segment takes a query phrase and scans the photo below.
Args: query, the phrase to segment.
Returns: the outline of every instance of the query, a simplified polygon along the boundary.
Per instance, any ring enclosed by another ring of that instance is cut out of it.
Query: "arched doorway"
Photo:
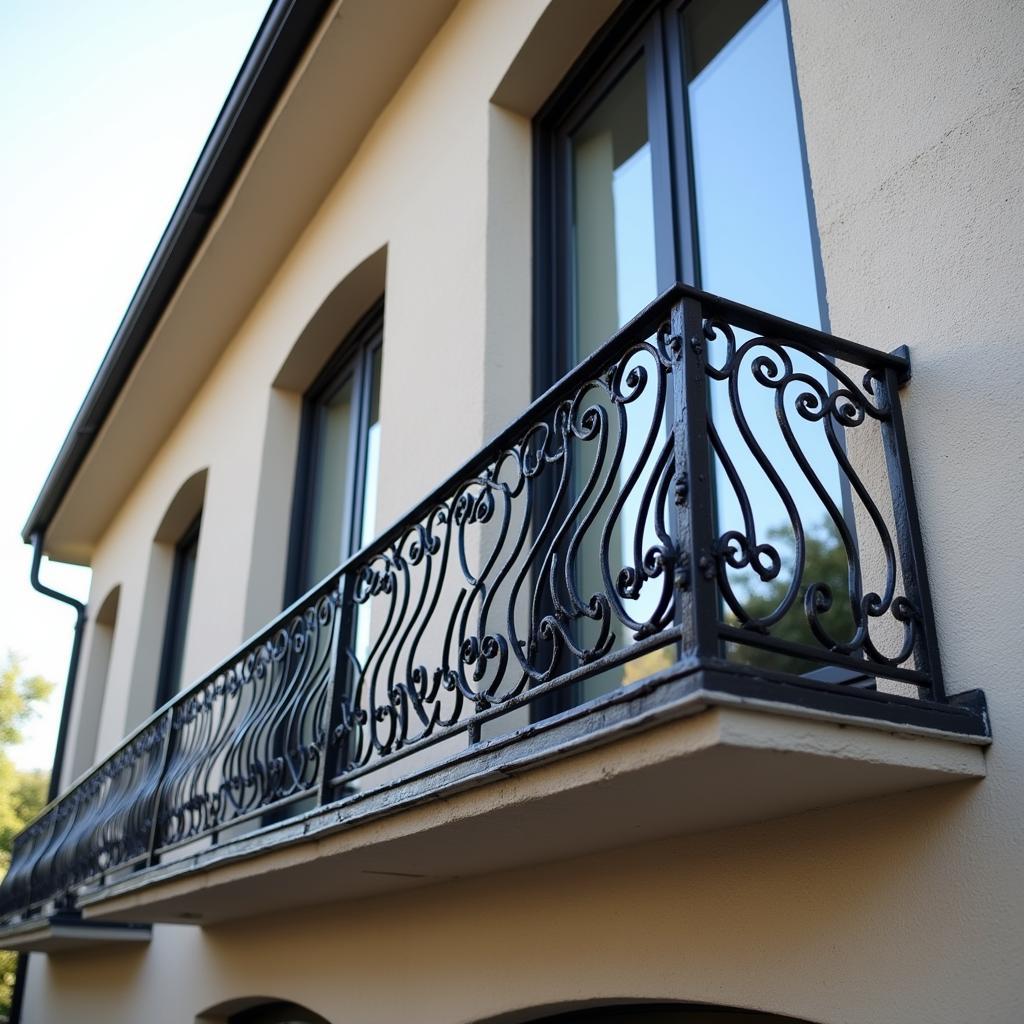
[[[563,1013],[525,1018],[523,1024],[809,1024],[809,1022],[790,1017],[753,1010],[704,1004],[634,1003],[595,1007]]]
[[[330,1024],[324,1018],[297,1004],[286,1002],[272,1002],[250,1007],[227,1018],[227,1024]]]

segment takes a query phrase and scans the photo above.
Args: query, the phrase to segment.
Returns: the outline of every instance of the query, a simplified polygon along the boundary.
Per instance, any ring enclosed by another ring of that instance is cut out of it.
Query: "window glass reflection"
[[[352,469],[350,457],[354,393],[354,377],[350,373],[317,411],[317,445],[314,456],[314,476],[309,559],[306,575],[306,586],[311,586],[334,570],[341,561],[346,537],[349,533],[351,500],[350,483]]]
[[[573,135],[572,141],[576,346],[579,359],[594,351],[624,323],[657,295],[654,207],[644,59],[639,57]]]
[[[687,50],[688,94],[701,287],[811,327],[822,327],[811,219],[783,0],[740,0],[729,4],[695,0],[684,9],[683,34]],[[758,541],[772,543],[783,557],[783,570],[776,581],[762,581],[750,570],[738,573],[737,585],[753,599],[773,604],[782,579],[788,579],[796,551],[794,528],[783,499],[788,495],[804,516],[811,551],[820,551],[822,567],[833,562],[841,593],[845,588],[845,559],[830,557],[840,547],[838,533],[779,427],[778,393],[755,379],[754,360],[771,352],[763,346],[751,349],[740,369],[735,401],[730,400],[728,382],[713,383],[710,392],[715,424],[750,501]],[[800,416],[790,402],[794,389],[783,400],[783,411],[797,443],[838,508],[844,505],[837,465],[820,424]],[[746,534],[737,490],[717,461],[716,504],[719,536],[733,529]],[[740,435],[744,420],[779,479],[773,482]],[[795,352],[792,368],[826,384],[824,369]],[[739,345],[753,336],[737,331]]]

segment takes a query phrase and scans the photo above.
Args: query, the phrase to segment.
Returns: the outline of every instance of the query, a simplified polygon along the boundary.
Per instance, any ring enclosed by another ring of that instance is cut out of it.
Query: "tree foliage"
[[[49,773],[39,770],[31,771],[19,770],[10,756],[11,748],[23,742],[25,726],[38,714],[39,706],[47,701],[53,690],[53,684],[38,676],[25,676],[20,658],[9,652],[0,673],[0,871],[5,873],[10,861],[12,842],[17,833],[36,816],[46,803],[49,780]],[[0,951],[0,1020],[6,1020],[9,1013],[18,955],[10,951]]]
[[[833,596],[833,606],[819,618],[831,636],[843,640],[849,639],[854,631],[854,622],[849,600],[848,578],[849,566],[845,548],[833,529],[823,526],[807,531],[805,539],[805,563],[798,597],[788,612],[770,628],[770,635],[779,640],[816,648],[822,647],[810,629],[804,608],[804,597],[809,584],[818,583],[827,585]],[[786,560],[783,558],[783,568],[778,577],[764,585],[740,587],[742,603],[751,618],[763,618],[771,614],[780,604],[788,591],[792,577],[786,575]],[[784,654],[738,645],[731,658],[742,663],[770,670],[802,674],[817,667],[813,662]],[[792,545],[790,535],[784,530],[774,530],[769,535],[769,540],[783,552]],[[738,624],[734,618],[730,616],[731,624]]]

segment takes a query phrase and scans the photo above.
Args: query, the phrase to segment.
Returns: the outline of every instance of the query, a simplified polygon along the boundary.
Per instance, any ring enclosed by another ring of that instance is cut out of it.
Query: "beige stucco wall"
[[[219,1001],[255,994],[296,999],[337,1022],[470,1021],[521,1008],[608,997],[676,998],[761,1007],[818,1021],[1011,1024],[1024,1018],[1024,795],[1024,717],[1016,636],[1024,475],[1017,398],[1023,391],[1024,249],[1024,7],[1013,0],[822,3],[790,0],[795,52],[832,329],[878,348],[911,345],[915,378],[903,396],[949,689],[986,688],[995,732],[986,780],[500,876],[434,887],[404,896],[209,929],[159,926],[150,948],[31,959],[25,1021],[188,1022]],[[108,749],[130,723],[128,693],[157,638],[140,629],[154,536],[171,499],[191,473],[210,468],[185,672],[198,675],[279,607],[285,553],[287,500],[256,502],[257,493],[290,495],[298,394],[270,389],[291,347],[324,298],[370,254],[387,247],[380,522],[389,521],[514,413],[528,399],[529,303],[529,118],[487,103],[545,5],[544,0],[464,0],[410,74],[104,536],[93,559],[95,600],[122,586],[98,747]],[[263,564],[251,568],[257,537]]]
[[[152,560],[167,561],[152,543],[165,511],[183,482],[199,469],[209,469],[197,571],[186,646],[185,676],[195,678],[281,609],[301,390],[312,378],[292,380],[288,389],[272,387],[298,338],[327,296],[369,256],[386,248],[386,300],[382,390],[382,473],[376,521],[388,523],[435,484],[529,401],[529,219],[529,125],[526,119],[479,101],[493,92],[542,3],[460,9],[421,59],[305,232],[101,540],[93,557],[93,592],[99,601],[116,584],[122,585],[122,604],[97,748],[105,752],[148,712],[163,622],[159,600],[141,600],[153,575]],[[146,696],[130,707],[129,690]],[[491,219],[500,221],[492,235],[485,230]],[[258,559],[250,556],[259,536]]]
[[[683,840],[677,840],[335,908],[245,921],[199,933],[176,926],[157,927],[150,950],[33,958],[32,999],[46,998],[46,1013],[29,1021],[151,1021],[155,1024],[192,1024],[192,1014],[229,999],[256,994],[301,1001],[338,1024],[391,1024],[399,1020],[459,1024],[518,1009],[582,1000],[653,996],[759,1007],[819,1021],[871,1024],[981,1021],[1012,1024],[1020,1019],[1019,947],[988,937],[998,907],[981,882],[960,884],[977,864],[964,843],[954,842],[956,822],[989,782],[945,788]]]

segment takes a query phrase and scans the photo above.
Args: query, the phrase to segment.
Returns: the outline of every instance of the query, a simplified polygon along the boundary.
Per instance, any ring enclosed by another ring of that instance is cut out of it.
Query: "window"
[[[77,778],[95,763],[102,710],[107,690],[119,605],[120,585],[113,587],[100,604],[94,616],[91,641],[86,665],[71,762],[70,777]]]
[[[679,280],[814,327],[824,327],[818,257],[784,0],[640,0],[622,5],[535,119],[536,302],[535,387],[538,395],[596,349],[660,293]],[[631,679],[625,670],[618,669],[579,685],[569,701],[585,699]],[[777,495],[764,486],[759,532],[769,533],[787,522]],[[738,513],[726,487],[715,486],[716,514],[723,533]],[[579,585],[584,595],[601,590],[596,556],[584,560]],[[721,432],[735,431],[726,395],[711,392],[710,399]],[[798,494],[807,484],[800,478],[787,481]],[[662,666],[652,662],[644,667],[644,675]]]
[[[379,463],[381,354],[383,318],[383,300],[377,303],[349,335],[305,395],[304,402],[286,599],[289,603],[325,577],[373,537]]]
[[[537,198],[538,391],[550,385],[677,279],[812,326],[822,327],[818,265],[784,0],[676,0],[625,5],[536,118]]]
[[[160,707],[180,691],[185,681],[182,677],[185,646],[197,556],[201,516],[201,512],[189,526],[175,545],[171,583],[157,691],[156,706]]]

